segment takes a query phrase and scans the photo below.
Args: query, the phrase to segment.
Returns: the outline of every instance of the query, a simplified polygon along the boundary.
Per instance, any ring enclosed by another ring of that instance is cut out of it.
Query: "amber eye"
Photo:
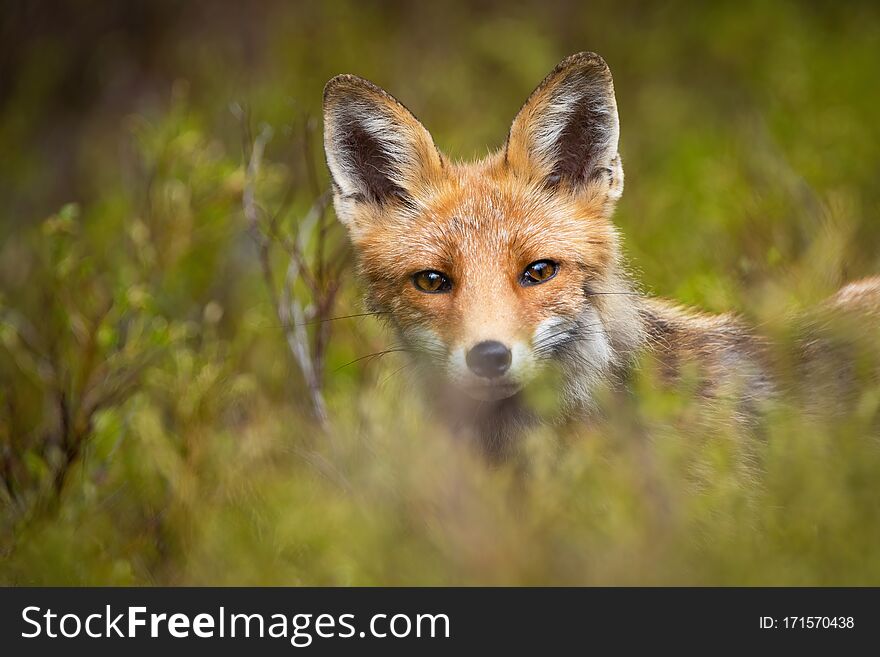
[[[433,270],[426,270],[414,274],[412,278],[414,286],[419,290],[426,293],[441,293],[450,291],[452,287],[451,283],[447,276],[440,272]]]
[[[521,280],[521,285],[526,286],[540,284],[554,277],[558,271],[558,264],[550,260],[539,260],[528,265],[522,275]]]

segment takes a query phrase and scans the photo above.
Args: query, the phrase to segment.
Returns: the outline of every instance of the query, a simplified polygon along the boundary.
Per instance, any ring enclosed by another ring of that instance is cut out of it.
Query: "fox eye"
[[[412,280],[415,287],[420,291],[427,293],[442,293],[450,291],[452,287],[451,280],[444,274],[434,270],[424,270],[413,275]]]
[[[559,268],[558,264],[550,260],[545,259],[534,262],[527,266],[521,277],[521,285],[525,286],[536,285],[547,281],[555,276]]]

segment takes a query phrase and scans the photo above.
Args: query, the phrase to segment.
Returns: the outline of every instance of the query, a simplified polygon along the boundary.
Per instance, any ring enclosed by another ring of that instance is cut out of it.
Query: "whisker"
[[[344,368],[361,361],[373,358],[379,358],[390,353],[398,353],[400,352],[418,354],[424,354],[435,361],[439,361],[447,356],[444,350],[425,346],[419,346],[415,347],[402,345],[396,345],[384,350],[362,356],[342,365],[334,370],[334,373]]]
[[[543,336],[535,342],[535,345],[539,345],[549,343],[559,336],[567,334],[576,334],[580,332],[579,326],[575,325],[565,329],[557,332],[547,336]]]
[[[392,372],[392,373],[381,380],[378,385],[380,387],[384,386],[387,382],[405,369],[414,365],[414,361],[409,361],[403,365]]]
[[[335,369],[334,372],[335,373],[344,368],[361,361],[372,358],[379,358],[390,353],[413,351],[413,350],[405,348],[391,348],[386,350],[381,351],[365,355],[355,359]]]
[[[628,291],[600,291],[584,290],[584,294],[587,296],[617,295],[632,296],[636,296],[640,297],[644,295],[638,292]]]
[[[590,324],[575,323],[567,328],[546,336],[543,336],[534,342],[534,348],[538,348],[546,346],[553,346],[555,338],[569,333],[573,338],[580,336],[587,335],[586,331],[590,331],[589,335],[593,335],[594,330],[602,327],[601,322],[595,322]]]
[[[547,337],[537,342],[533,346],[533,350],[536,356],[543,358],[550,357],[560,350],[570,347],[580,342],[584,342],[601,334],[602,329],[601,322],[589,325],[582,325],[573,327],[567,331],[562,331]],[[556,338],[567,333],[571,335],[561,340],[553,340]],[[569,357],[574,358],[580,357],[576,352],[569,354]]]
[[[318,325],[328,322],[356,318],[389,314],[389,311],[380,311],[376,312],[369,312],[326,318],[312,320],[300,323],[292,323],[285,321],[273,321],[271,326],[276,326],[284,330],[288,330],[295,327]]]
[[[294,324],[293,326],[306,326],[324,323],[327,322],[348,319],[388,314],[388,311],[378,311],[374,312],[370,312],[358,313],[335,317],[318,319],[298,324]]]

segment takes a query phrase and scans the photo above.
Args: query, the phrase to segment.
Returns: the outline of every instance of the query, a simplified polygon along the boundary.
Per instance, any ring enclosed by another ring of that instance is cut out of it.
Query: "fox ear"
[[[566,58],[550,73],[530,96],[514,120],[510,130],[504,160],[516,173],[541,179],[550,186],[564,184],[576,191],[586,188],[587,183],[595,183],[605,190],[609,201],[617,201],[623,190],[623,172],[618,150],[619,123],[611,73],[603,59],[594,53],[582,52]]]
[[[350,75],[339,75],[328,81],[324,91],[324,144],[327,163],[332,177],[337,214],[343,223],[351,224],[356,206],[363,204],[380,206],[410,202],[423,186],[428,185],[443,167],[442,159],[429,133],[405,107],[388,93],[366,80]]]

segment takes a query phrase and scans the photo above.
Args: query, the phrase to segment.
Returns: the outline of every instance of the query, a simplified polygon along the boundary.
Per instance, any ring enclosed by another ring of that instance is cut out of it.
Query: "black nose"
[[[495,341],[482,341],[469,350],[466,356],[466,361],[469,368],[480,377],[493,378],[500,376],[509,369],[512,356],[511,351],[502,343]]]

